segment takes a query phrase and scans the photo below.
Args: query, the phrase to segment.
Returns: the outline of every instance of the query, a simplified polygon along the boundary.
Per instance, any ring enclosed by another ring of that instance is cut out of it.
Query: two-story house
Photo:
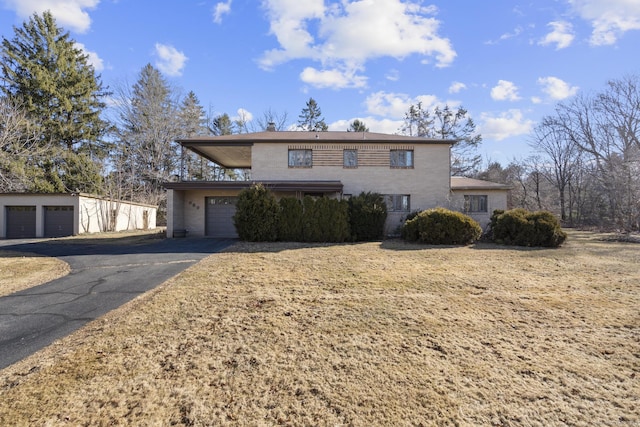
[[[365,132],[307,132],[291,131],[279,132],[274,130],[254,133],[185,139],[177,141],[184,147],[228,169],[250,169],[251,181],[181,181],[164,184],[167,190],[167,237],[176,236],[186,230],[190,236],[237,237],[232,218],[235,211],[235,200],[240,191],[260,182],[278,197],[287,196],[302,197],[306,195],[346,198],[365,192],[376,192],[384,195],[388,205],[388,217],[385,229],[387,234],[393,234],[411,211],[427,209],[438,206],[449,207],[483,215],[506,207],[506,194],[508,187],[489,183],[483,189],[481,180],[471,187],[471,181],[466,181],[462,187],[469,188],[469,195],[455,193],[455,180],[450,179],[450,149],[454,141]]]

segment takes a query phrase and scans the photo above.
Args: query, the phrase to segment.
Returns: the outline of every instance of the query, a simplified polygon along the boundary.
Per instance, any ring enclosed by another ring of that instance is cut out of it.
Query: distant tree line
[[[588,226],[626,231],[640,231],[640,76],[630,75],[625,77],[609,81],[603,90],[593,94],[579,94],[568,101],[557,104],[554,113],[547,116],[536,126],[529,142],[536,154],[525,159],[514,160],[506,166],[493,162],[475,176],[479,178],[512,185],[510,206],[536,210],[547,209],[557,214],[567,226]]]

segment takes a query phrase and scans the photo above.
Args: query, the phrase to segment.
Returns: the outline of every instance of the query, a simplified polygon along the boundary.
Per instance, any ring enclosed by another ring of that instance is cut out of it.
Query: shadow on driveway
[[[82,243],[77,240],[72,243],[51,240],[35,241],[1,241],[0,249],[38,254],[58,258],[68,263],[71,268],[70,274],[59,279],[0,298],[0,370],[30,355],[97,318],[157,286],[209,255],[220,251],[234,243],[234,239],[213,239],[187,238],[183,239],[163,239],[147,244],[134,245]]]

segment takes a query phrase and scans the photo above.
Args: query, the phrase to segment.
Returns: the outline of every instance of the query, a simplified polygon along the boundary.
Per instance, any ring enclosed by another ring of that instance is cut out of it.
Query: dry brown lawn
[[[12,251],[0,250],[0,297],[56,279],[69,273],[70,269],[66,263],[57,259],[19,252]]]
[[[422,247],[395,241],[346,245],[237,244],[224,253],[212,255],[167,283],[35,355],[0,372],[0,425],[337,425],[370,426],[375,425],[640,426],[640,244],[603,242],[594,234],[573,232],[568,243],[560,249],[518,249],[482,244],[471,247]]]

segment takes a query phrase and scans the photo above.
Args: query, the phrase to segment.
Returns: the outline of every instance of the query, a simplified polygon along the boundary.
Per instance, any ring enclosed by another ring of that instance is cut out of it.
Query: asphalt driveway
[[[64,243],[59,241],[0,241],[0,249],[34,253],[55,257],[67,262],[71,268],[70,274],[56,280],[0,298],[0,370],[34,353],[58,339],[67,335],[93,320],[131,300],[137,296],[159,285],[210,254],[220,251],[233,243],[231,239],[186,239],[166,239],[150,244],[129,246],[109,244]]]

